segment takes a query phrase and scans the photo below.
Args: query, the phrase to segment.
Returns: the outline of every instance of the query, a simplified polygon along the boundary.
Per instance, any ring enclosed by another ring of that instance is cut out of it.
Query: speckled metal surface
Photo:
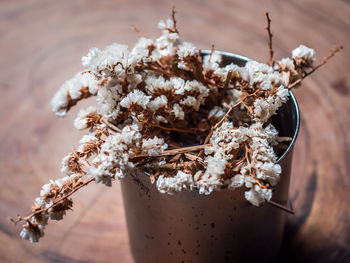
[[[261,262],[274,262],[278,256],[284,229],[286,212],[268,204],[258,208],[251,205],[244,197],[244,188],[238,189],[234,191],[225,189],[207,196],[198,194],[198,191],[184,191],[172,196],[159,193],[155,186],[151,184],[148,176],[141,172],[122,179],[121,184],[132,253],[136,262],[202,262],[252,262],[257,259]],[[279,111],[273,119],[273,123],[279,131],[281,136],[289,136],[294,138],[289,147],[279,159],[282,170],[281,180],[274,190],[273,200],[286,206],[288,199],[288,191],[290,179],[293,147],[299,128],[299,117],[298,106],[292,93],[291,98]],[[241,64],[245,63],[245,58],[231,54],[224,53],[225,61]]]

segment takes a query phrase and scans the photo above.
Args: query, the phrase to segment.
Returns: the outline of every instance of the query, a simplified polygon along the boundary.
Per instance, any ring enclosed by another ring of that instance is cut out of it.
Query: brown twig
[[[220,101],[225,95],[227,90],[232,77],[232,72],[233,74],[232,70],[230,70],[227,75],[226,78],[224,85],[224,87],[222,91],[219,99],[217,100]]]
[[[261,182],[262,181],[258,178],[257,177],[255,173],[255,169],[254,171],[251,166],[249,169],[249,176],[250,176],[255,179],[257,184],[258,184],[260,188],[267,189],[268,187]],[[249,147],[247,143],[244,143],[245,153],[245,158],[243,158],[247,161],[248,165],[251,165],[251,163],[256,162],[256,159],[254,159],[250,160],[249,157],[252,158],[250,155],[251,152]]]
[[[288,85],[288,89],[292,89],[293,88],[299,84],[300,84],[303,79],[302,77],[301,79],[299,79]]]
[[[202,145],[193,146],[187,147],[179,148],[165,151],[158,156],[174,155],[179,153],[183,153],[197,151],[202,149],[211,144],[204,144]]]
[[[12,219],[9,219],[16,224],[21,221],[26,221],[28,222],[32,217],[41,213],[48,210],[56,205],[62,201],[70,197],[70,196],[81,188],[87,185],[96,179],[93,177],[88,180],[79,185],[79,186],[75,188],[69,193],[56,200],[48,207],[38,210],[34,212],[28,216],[23,218],[23,217],[18,216],[18,217],[16,220]]]
[[[303,78],[304,78],[316,71],[316,70],[327,63],[329,59],[330,59],[337,53],[343,49],[343,46],[337,46],[335,47],[331,50],[329,55],[323,58],[321,63],[313,68],[312,70],[304,74]]]
[[[272,66],[274,65],[274,59],[273,61],[274,52],[272,46],[272,38],[273,36],[271,32],[271,20],[268,12],[265,13],[267,20],[267,26],[265,28],[268,32],[269,41],[268,39],[269,52],[269,65]]]
[[[305,72],[305,73],[302,77],[302,78],[295,81],[288,86],[288,89],[292,89],[293,88],[297,85],[301,83],[302,80],[313,73],[318,69],[327,63],[329,60],[330,59],[335,56],[336,53],[340,52],[343,48],[343,46],[339,45],[341,46],[337,46],[330,51],[330,54],[322,59],[322,62],[313,68],[309,72]]]
[[[153,126],[151,127],[155,127],[163,130],[172,131],[183,133],[188,133],[197,134],[196,130],[200,130],[195,128],[186,129],[182,129],[170,127],[165,127],[160,125],[148,123],[148,125]]]
[[[105,124],[109,129],[115,132],[121,132],[121,130],[113,124],[103,117],[101,118],[101,122]]]
[[[215,50],[215,47],[213,43],[211,46],[211,51],[209,55],[209,61],[211,61],[212,56]]]
[[[269,200],[271,201],[267,201],[267,203],[280,209],[291,214],[294,214],[294,211],[292,207],[291,208],[291,209],[276,202]]]
[[[174,155],[183,153],[192,152],[204,149],[205,147],[211,145],[209,144],[205,144],[201,145],[193,146],[178,148],[170,150],[167,150],[157,155],[152,156],[146,155],[140,154],[142,155],[136,155],[133,159],[139,158],[152,157],[158,157]]]
[[[204,167],[206,164],[203,160],[203,159],[195,155],[188,153],[184,153],[185,157],[189,159],[190,160],[195,161],[203,165]]]
[[[179,31],[177,29],[176,24],[177,22],[175,16],[176,12],[175,10],[175,6],[173,6],[172,9],[172,19],[174,24],[173,29],[174,33],[179,33]]]
[[[143,38],[145,35],[137,28],[132,24],[131,24],[130,28],[137,33],[140,38]]]

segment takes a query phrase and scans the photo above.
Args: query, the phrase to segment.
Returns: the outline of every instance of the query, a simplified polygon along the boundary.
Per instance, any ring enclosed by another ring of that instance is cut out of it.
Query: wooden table
[[[113,188],[106,188],[102,185],[92,185],[75,195],[74,212],[69,212],[64,221],[51,223],[47,228],[45,239],[36,245],[19,239],[19,227],[15,228],[7,219],[19,213],[26,214],[34,199],[38,195],[42,184],[60,176],[60,159],[76,146],[82,134],[74,129],[72,122],[79,108],[72,110],[66,119],[57,119],[49,108],[49,101],[61,83],[81,69],[80,59],[92,46],[101,47],[113,42],[133,44],[138,36],[129,28],[132,23],[148,36],[157,37],[159,33],[155,26],[159,20],[168,17],[172,1],[88,1],[2,0],[0,11],[0,119],[0,262],[132,262],[128,240],[119,184],[115,183]],[[350,262],[350,160],[350,80],[349,76],[350,2],[345,0],[281,1],[260,1],[181,1],[176,2],[178,25],[183,38],[204,49],[210,49],[212,42],[217,49],[237,53],[261,61],[267,61],[268,53],[264,11],[269,11],[272,19],[273,43],[277,58],[290,55],[290,51],[302,43],[316,49],[319,62],[334,44],[342,44],[346,48],[325,66],[306,80],[301,88],[295,92],[299,102],[302,118],[301,130],[295,149],[293,172],[290,192],[296,212],[295,216],[289,216],[280,262]],[[80,105],[88,105],[88,100]]]

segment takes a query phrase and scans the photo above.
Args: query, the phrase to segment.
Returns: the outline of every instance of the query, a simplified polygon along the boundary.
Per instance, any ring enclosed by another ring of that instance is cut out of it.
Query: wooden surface
[[[72,123],[78,108],[72,110],[66,119],[57,119],[49,108],[49,101],[61,83],[81,69],[80,58],[93,46],[102,48],[113,41],[133,45],[138,36],[128,28],[132,23],[150,37],[158,37],[156,25],[159,20],[168,17],[172,1],[86,1],[2,0],[0,4],[0,153],[0,262],[132,262],[128,241],[119,183],[110,188],[95,184],[75,195],[74,212],[69,212],[64,221],[53,222],[48,226],[45,238],[38,244],[31,244],[20,239],[18,235],[21,228],[15,228],[7,219],[19,213],[26,214],[42,185],[50,179],[59,177],[60,159],[67,154],[83,134],[75,130]],[[176,1],[178,25],[184,39],[192,42],[199,47],[207,49],[214,43],[217,49],[237,53],[261,61],[266,61],[268,57],[264,12],[269,10],[272,20],[273,42],[277,57],[288,56],[290,51],[302,43],[316,49],[319,62],[334,44],[342,44],[346,48],[324,67],[305,81],[302,87],[295,92],[300,106],[302,118],[301,129],[295,151],[290,194],[297,214],[289,217],[282,251],[281,262],[350,262],[350,132],[350,80],[349,76],[350,60],[350,2],[345,0],[302,1],[188,1]]]

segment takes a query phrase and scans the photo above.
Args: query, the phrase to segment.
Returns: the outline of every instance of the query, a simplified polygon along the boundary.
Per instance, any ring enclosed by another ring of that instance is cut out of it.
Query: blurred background
[[[156,25],[159,20],[169,17],[172,5],[176,5],[178,26],[182,38],[193,43],[201,49],[210,49],[213,43],[217,50],[232,52],[263,62],[268,62],[268,53],[265,12],[269,12],[272,20],[273,44],[276,59],[291,55],[291,50],[302,44],[315,48],[318,63],[335,44],[345,45],[345,49],[305,81],[295,92],[300,107],[302,120],[301,129],[295,149],[290,194],[296,214],[289,216],[281,254],[281,262],[350,262],[350,194],[350,132],[350,80],[349,76],[350,4],[349,0],[273,1],[184,1],[133,1],[129,0],[97,1],[1,0],[0,5],[0,155],[0,262],[132,262],[129,246],[121,196],[118,181],[111,189],[100,185],[91,185],[74,196],[74,206],[63,221],[50,223],[46,231],[46,237],[37,244],[31,244],[19,238],[20,227],[14,227],[8,218],[18,213],[26,215],[43,184],[60,176],[60,160],[76,146],[83,133],[74,129],[73,122],[79,108],[90,103],[85,101],[71,111],[65,119],[57,119],[50,110],[49,103],[52,96],[62,83],[82,69],[80,59],[92,47],[102,48],[114,41],[132,46],[139,36],[129,27],[132,23],[148,37],[155,38],[161,34]]]

